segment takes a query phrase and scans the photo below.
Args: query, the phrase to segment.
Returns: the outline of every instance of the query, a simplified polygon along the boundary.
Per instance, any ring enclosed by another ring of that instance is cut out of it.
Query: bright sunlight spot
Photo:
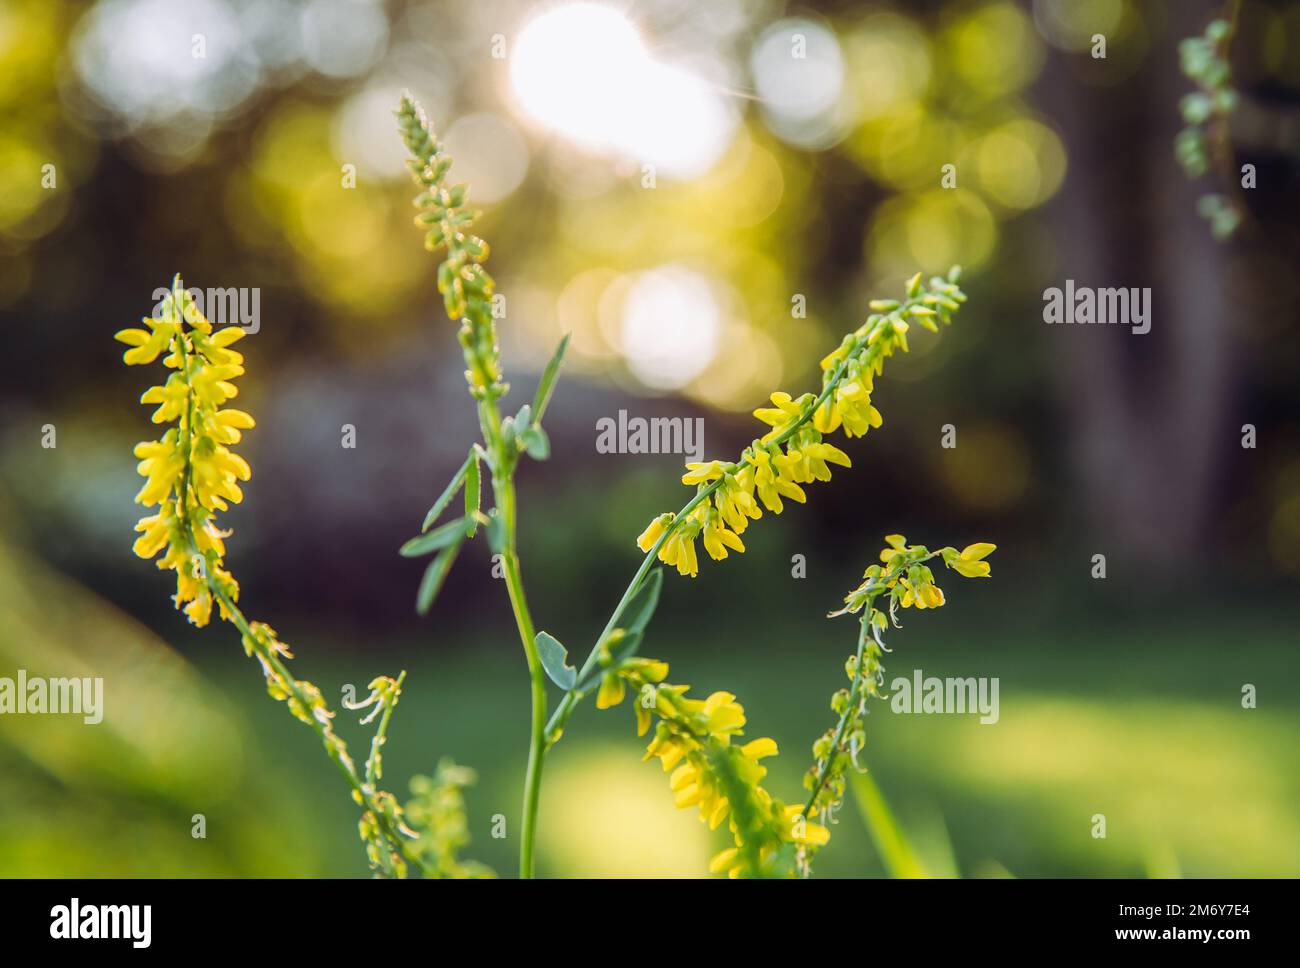
[[[654,166],[657,173],[686,179],[706,172],[726,150],[737,122],[733,110],[709,85],[690,71],[654,60],[633,24],[618,10],[593,3],[573,3],[553,8],[530,21],[521,31],[511,56],[511,84],[520,109],[535,122],[558,133],[585,150]]]
[[[641,273],[626,292],[622,314],[622,349],[630,370],[645,385],[654,389],[671,390],[683,387],[705,370],[717,352],[722,322],[722,313],[716,289],[710,279],[694,270],[675,265],[668,265]]]

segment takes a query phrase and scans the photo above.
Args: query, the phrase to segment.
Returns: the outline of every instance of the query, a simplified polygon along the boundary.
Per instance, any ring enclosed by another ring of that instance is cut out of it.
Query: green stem
[[[858,642],[856,657],[855,676],[847,707],[841,716],[832,742],[831,751],[814,787],[806,801],[800,814],[807,820],[817,797],[829,777],[834,759],[840,750],[844,734],[858,702],[864,675],[863,662],[870,624],[874,609],[874,595],[865,603]]]
[[[547,708],[546,677],[535,642],[536,633],[526,599],[517,550],[517,500],[513,477],[517,458],[501,434],[501,419],[494,399],[484,399],[480,409],[480,421],[492,458],[493,490],[504,533],[504,546],[500,552],[508,594],[529,671],[531,708],[529,753],[525,776],[521,823],[520,878],[533,878],[535,871],[535,845],[542,773],[546,748],[546,726]]]

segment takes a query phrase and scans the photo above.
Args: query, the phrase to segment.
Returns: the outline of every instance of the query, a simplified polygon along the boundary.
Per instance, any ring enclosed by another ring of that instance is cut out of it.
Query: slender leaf
[[[547,674],[555,684],[565,691],[572,689],[576,681],[578,671],[568,663],[568,653],[564,646],[547,632],[543,631],[536,634],[535,642],[542,664]]]
[[[460,488],[465,479],[471,464],[476,462],[476,455],[472,450],[469,456],[459,469],[444,491],[430,508],[426,515],[421,528],[421,532],[426,532],[442,513]]]
[[[885,798],[869,773],[853,773],[849,778],[862,819],[888,875],[893,878],[911,879],[928,877],[927,873]]]
[[[464,493],[465,501],[465,509],[466,537],[473,538],[477,530],[477,514],[479,510],[481,497],[480,474],[480,467],[477,452],[471,452],[470,459],[467,464],[467,470]]]
[[[460,549],[462,541],[458,540],[446,547],[431,561],[422,578],[417,595],[417,613],[423,616],[427,613],[440,590]]]
[[[634,595],[620,614],[617,624],[631,632],[643,633],[651,619],[658,604],[663,578],[663,568],[657,567],[642,581]]]
[[[425,533],[407,541],[398,551],[403,557],[419,557],[442,549],[462,539],[465,535],[467,522],[463,517],[442,525],[432,531]]]
[[[570,335],[566,334],[559,343],[555,352],[545,368],[537,389],[532,410],[532,421],[534,425],[539,425],[553,392],[555,382],[558,376],[569,341]]]

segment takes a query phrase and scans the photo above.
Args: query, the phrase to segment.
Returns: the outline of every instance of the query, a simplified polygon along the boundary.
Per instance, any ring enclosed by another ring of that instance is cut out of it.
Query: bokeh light
[[[522,28],[511,55],[510,79],[515,98],[524,115],[587,150],[626,159],[674,177],[687,178],[708,170],[724,152],[737,122],[733,111],[712,87],[691,71],[653,59],[633,23],[615,8],[593,3],[572,3],[545,11]]]
[[[723,319],[715,282],[696,270],[679,265],[667,265],[641,273],[626,291],[622,311],[621,348],[631,373],[648,387],[659,390],[678,389],[688,384],[708,366],[719,349]]]

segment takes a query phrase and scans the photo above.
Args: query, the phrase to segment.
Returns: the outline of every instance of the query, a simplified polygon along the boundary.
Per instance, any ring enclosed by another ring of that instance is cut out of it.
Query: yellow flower
[[[906,537],[896,534],[886,536],[885,540],[889,547],[881,551],[880,558],[883,563],[888,564],[893,557],[907,550],[906,541]]]
[[[977,543],[968,546],[955,557],[950,560],[945,559],[949,566],[965,577],[971,578],[986,577],[990,575],[990,567],[988,563],[982,560],[997,549],[995,545],[988,543]]]
[[[806,503],[806,496],[803,490],[790,478],[779,473],[779,466],[774,470],[773,456],[763,447],[755,447],[748,451],[755,468],[755,484],[758,495],[764,506],[774,513],[781,514],[784,507],[782,495],[800,503]]]
[[[753,416],[774,428],[763,439],[768,440],[777,436],[800,417],[803,409],[804,397],[797,401],[787,393],[778,391],[769,395],[774,408],[760,408],[753,411]]]
[[[864,378],[850,380],[838,388],[835,394],[835,406],[847,437],[858,437],[865,436],[868,430],[882,426],[883,419],[878,410],[872,405],[870,400],[871,386],[870,373]]]
[[[625,694],[625,687],[623,679],[615,672],[607,672],[602,679],[596,702],[597,708],[604,709],[618,705],[623,701]]]
[[[790,842],[806,846],[823,846],[830,840],[830,830],[824,826],[809,821],[802,816],[802,808],[798,805],[789,805],[783,809],[782,818],[784,823],[783,838]]]
[[[746,466],[735,473],[727,475],[719,488],[714,494],[714,504],[729,528],[738,535],[743,534],[751,519],[756,520],[761,517],[762,512],[754,498],[755,481],[753,467]]]
[[[703,532],[703,543],[708,554],[715,560],[724,560],[728,555],[728,547],[742,554],[745,550],[745,546],[737,534],[727,528],[721,520],[719,513],[715,511],[710,516]]]
[[[644,552],[648,553],[674,519],[675,515],[671,513],[665,513],[654,518],[644,531],[637,537],[637,545]]]
[[[718,460],[713,460],[706,462],[689,462],[685,465],[688,469],[682,478],[682,484],[691,485],[705,483],[718,479],[723,475],[724,471],[722,462]]]

